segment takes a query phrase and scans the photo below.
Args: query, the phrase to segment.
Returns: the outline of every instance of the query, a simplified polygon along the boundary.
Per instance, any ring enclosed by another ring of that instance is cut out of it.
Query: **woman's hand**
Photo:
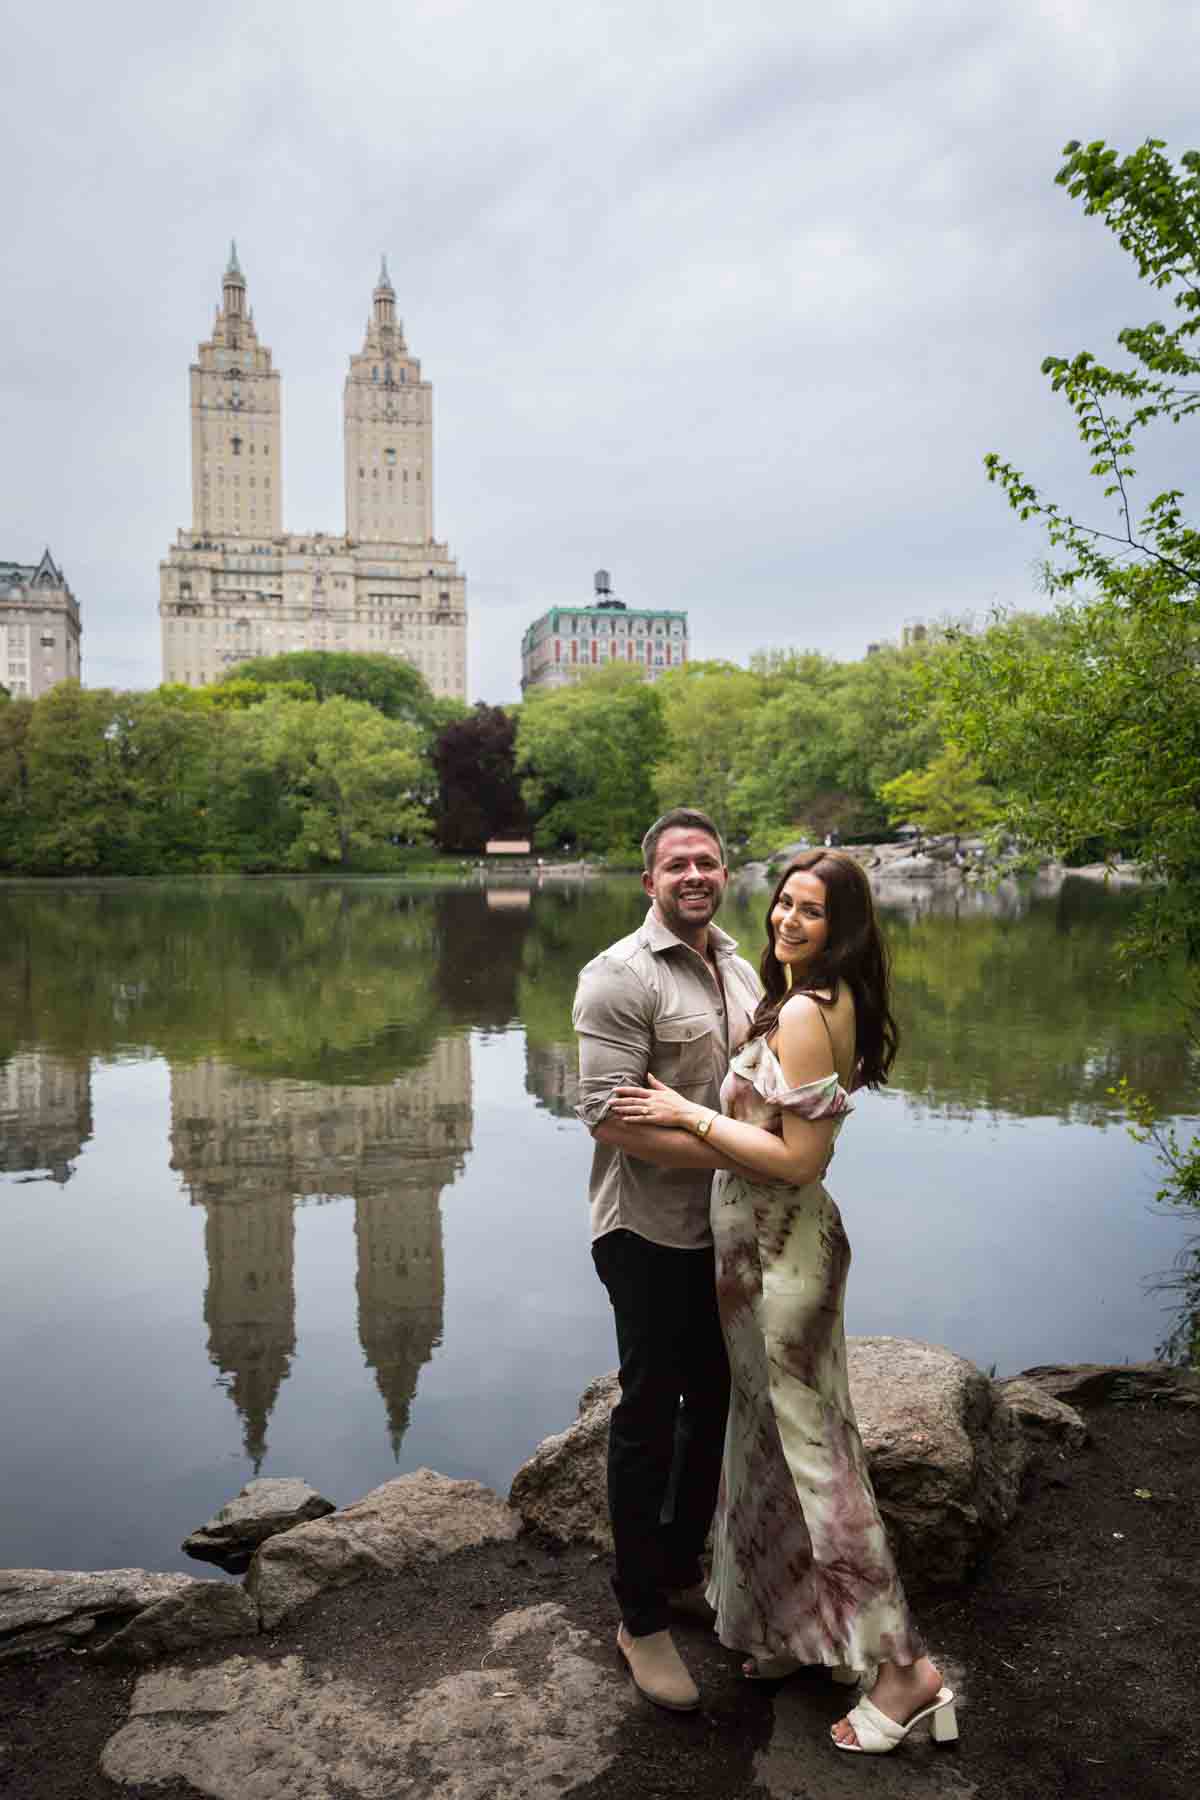
[[[647,1087],[622,1086],[615,1090],[610,1109],[616,1117],[627,1123],[642,1125],[653,1125],[689,1129],[693,1116],[699,1116],[705,1111],[650,1075]]]

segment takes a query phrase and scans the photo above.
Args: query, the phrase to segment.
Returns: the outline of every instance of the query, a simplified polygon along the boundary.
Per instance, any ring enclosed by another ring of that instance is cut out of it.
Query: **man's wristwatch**
[[[706,1137],[716,1116],[715,1112],[710,1112],[696,1121],[694,1128],[696,1135],[702,1138]]]

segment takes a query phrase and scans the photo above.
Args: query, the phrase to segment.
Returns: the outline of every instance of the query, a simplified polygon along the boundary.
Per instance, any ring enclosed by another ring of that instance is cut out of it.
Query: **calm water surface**
[[[571,996],[579,965],[643,916],[633,878],[619,884],[504,890],[414,888],[387,880],[5,885],[0,896],[0,1565],[192,1568],[177,1544],[253,1474],[302,1474],[340,1504],[396,1473],[425,1465],[503,1489],[538,1439],[568,1422],[584,1384],[614,1362],[609,1312],[588,1258],[586,1188],[590,1141],[575,1120]],[[1052,898],[1014,893],[887,907],[905,1046],[890,1092],[860,1097],[829,1178],[854,1245],[848,1327],[937,1340],[1003,1373],[1040,1361],[1149,1357],[1172,1329],[1170,1304],[1152,1285],[1188,1238],[1183,1222],[1153,1212],[1154,1154],[1130,1141],[1106,1091],[1122,1073],[1177,1117],[1195,1110],[1195,1080],[1164,979],[1120,988],[1110,955],[1126,909],[1097,889],[1074,881]],[[728,900],[722,920],[756,961],[765,906],[760,894]]]

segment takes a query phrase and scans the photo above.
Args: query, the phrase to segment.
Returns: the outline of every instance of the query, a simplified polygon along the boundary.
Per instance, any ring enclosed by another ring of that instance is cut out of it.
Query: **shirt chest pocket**
[[[710,1084],[715,1077],[714,1055],[715,1045],[712,1019],[706,1014],[660,1019],[655,1025],[655,1048],[652,1060],[652,1072],[668,1086],[684,1089]]]

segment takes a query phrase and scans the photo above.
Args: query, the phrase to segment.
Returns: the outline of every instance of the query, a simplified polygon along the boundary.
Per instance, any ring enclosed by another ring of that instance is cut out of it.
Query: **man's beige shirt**
[[[720,977],[717,981],[707,959],[674,935],[651,910],[643,926],[590,961],[580,973],[573,1016],[579,1040],[580,1077],[578,1115],[591,1130],[606,1117],[616,1086],[645,1084],[648,1072],[701,1105],[719,1109],[719,1092],[732,1054],[742,1043],[762,990],[753,968],[736,953],[736,941],[710,923],[708,930]],[[622,1227],[660,1245],[691,1249],[712,1244],[709,1213],[712,1172],[657,1167],[611,1145],[596,1143],[590,1183],[593,1240]]]

